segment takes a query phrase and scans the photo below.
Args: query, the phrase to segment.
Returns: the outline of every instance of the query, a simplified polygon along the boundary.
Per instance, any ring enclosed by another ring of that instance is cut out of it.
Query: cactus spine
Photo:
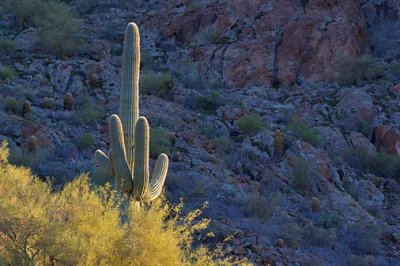
[[[114,176],[116,189],[122,190],[135,200],[139,202],[146,200],[153,200],[159,196],[162,190],[168,170],[169,158],[164,154],[159,155],[151,177],[149,171],[149,151],[150,131],[148,122],[145,117],[139,117],[139,79],[140,57],[140,42],[139,31],[135,23],[129,23],[126,29],[125,33],[122,68],[119,116],[115,114],[110,117],[109,124],[110,144],[111,148],[108,156],[100,150],[96,150],[95,157],[96,165],[104,174]]]

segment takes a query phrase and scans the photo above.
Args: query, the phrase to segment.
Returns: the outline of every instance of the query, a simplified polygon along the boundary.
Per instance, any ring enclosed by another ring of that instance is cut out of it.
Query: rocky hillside
[[[226,244],[233,248],[233,254],[249,258],[256,265],[400,265],[400,157],[400,17],[400,3],[396,0],[283,0],[260,1],[216,0],[132,1],[114,0],[92,1],[66,1],[80,19],[67,18],[68,24],[47,18],[41,22],[29,16],[22,17],[13,8],[3,5],[0,20],[0,138],[8,141],[11,148],[10,162],[31,167],[36,175],[51,178],[56,185],[62,186],[81,172],[90,172],[95,183],[102,183],[94,167],[93,154],[96,149],[108,150],[109,143],[107,117],[118,111],[122,44],[125,25],[132,20],[140,26],[142,48],[141,111],[149,120],[152,130],[151,153],[167,152],[172,160],[166,186],[167,198],[176,203],[182,197],[187,209],[198,208],[208,201],[208,208],[205,213],[212,221],[210,229],[217,235],[210,242],[220,242],[229,234],[234,237]],[[72,93],[72,108],[65,104],[66,93]],[[59,50],[45,48],[55,46],[48,39],[57,39]],[[50,25],[63,25],[54,29]]]

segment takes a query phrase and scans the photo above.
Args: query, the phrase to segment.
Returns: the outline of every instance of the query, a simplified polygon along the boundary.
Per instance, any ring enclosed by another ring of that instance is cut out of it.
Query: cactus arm
[[[169,160],[167,155],[163,153],[161,154],[160,154],[157,160],[153,170],[150,182],[150,196],[149,200],[151,201],[158,197],[161,193],[164,185],[168,170]]]
[[[133,189],[132,194],[135,199],[139,201],[142,201],[145,195],[149,182],[149,127],[147,119],[144,117],[140,117],[136,123],[135,140],[135,157],[134,168]]]
[[[123,56],[121,79],[120,108],[119,112],[124,132],[125,147],[127,160],[129,167],[133,172],[134,156],[134,143],[135,125],[139,116],[139,79],[140,57],[140,39],[138,27],[133,23],[129,23],[125,32]]]
[[[110,143],[112,151],[112,161],[114,169],[115,177],[115,186],[121,188],[125,192],[132,192],[132,178],[131,171],[129,167],[127,162],[125,149],[124,142],[123,130],[122,126],[121,121],[118,116],[114,114],[110,118],[109,126],[110,138]]]
[[[99,170],[99,171],[108,176],[113,176],[113,170],[110,162],[108,157],[100,150],[96,150],[95,155],[95,160],[96,166]]]

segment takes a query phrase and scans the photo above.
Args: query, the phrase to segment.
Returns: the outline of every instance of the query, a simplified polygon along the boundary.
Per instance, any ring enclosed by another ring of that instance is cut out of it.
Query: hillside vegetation
[[[172,208],[165,201],[160,200],[152,205],[140,209],[131,206],[127,212],[122,215],[120,206],[122,201],[108,186],[92,188],[86,175],[81,175],[59,192],[53,192],[50,184],[42,181],[32,175],[29,169],[22,167],[16,167],[8,163],[7,158],[9,152],[4,142],[0,149],[0,265],[165,265],[234,265],[232,258],[224,258],[220,246],[213,253],[203,246],[193,248],[194,234],[206,228],[208,220],[199,218],[200,210],[193,211],[185,216],[180,216],[181,205]]]

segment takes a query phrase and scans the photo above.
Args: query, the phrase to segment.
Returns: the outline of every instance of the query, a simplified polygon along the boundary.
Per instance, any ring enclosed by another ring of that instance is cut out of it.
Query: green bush
[[[207,95],[199,96],[195,98],[195,103],[196,109],[203,113],[208,114],[214,114],[218,106],[219,96],[220,95],[216,92],[213,92]]]
[[[287,127],[286,132],[290,136],[295,138],[299,138],[315,146],[318,146],[320,142],[319,138],[318,131],[316,128],[312,128],[301,118],[297,116],[292,116],[290,122]]]
[[[102,120],[106,118],[106,114],[105,113],[102,109],[97,107],[92,107],[94,106],[90,105],[83,109],[81,116],[81,119],[86,123],[92,123],[97,121]]]
[[[285,245],[286,245],[291,248],[298,248],[300,245],[302,240],[303,228],[298,225],[297,223],[293,222],[289,222],[287,223],[281,224],[280,229],[280,238],[284,240]]]
[[[13,40],[1,37],[0,38],[0,53],[9,53],[13,51],[15,47],[15,41]]]
[[[7,66],[4,66],[0,64],[0,79],[11,79],[15,77],[17,75],[15,70]]]
[[[396,179],[400,182],[400,156],[388,153],[382,150],[375,153],[368,153],[365,149],[359,148],[349,148],[345,153],[345,158],[348,165],[358,170],[370,172],[379,176],[387,178],[392,178]]]
[[[343,85],[359,85],[363,82],[367,82],[384,76],[385,66],[383,62],[369,54],[365,54],[360,57],[356,59],[349,60],[343,64],[339,73],[335,79],[338,84]]]
[[[36,18],[35,25],[41,28],[39,35],[39,42],[40,46],[44,51],[53,53],[61,56],[64,55],[70,55],[79,51],[83,41],[83,35],[81,31],[81,20],[75,19],[68,6],[60,2],[49,2],[49,10],[46,16]]]
[[[94,140],[92,134],[88,133],[86,133],[80,138],[79,143],[79,147],[83,150],[89,149],[94,143]]]
[[[162,153],[166,153],[164,154],[170,155],[170,150],[171,142],[169,138],[168,133],[164,128],[153,128],[151,129],[150,142],[150,155],[152,158],[156,158]]]
[[[35,27],[39,28],[38,38],[39,46],[42,50],[58,55],[71,55],[79,50],[83,41],[81,29],[81,21],[74,17],[69,6],[62,2],[54,0],[50,1],[40,0],[21,0],[17,1],[9,0],[4,0],[1,4],[2,8],[5,12],[14,14],[21,29],[22,30],[29,27]]]
[[[64,0],[62,1],[68,4],[73,4],[73,5],[78,13],[80,14],[84,14],[92,12],[98,5],[99,7],[99,1],[97,0]]]
[[[329,229],[319,228],[309,224],[304,229],[303,234],[303,238],[309,242],[312,245],[320,247],[327,247],[331,248],[332,247],[336,244],[337,238],[336,232],[334,228]]]
[[[242,117],[237,121],[237,125],[242,132],[249,135],[253,135],[259,132],[264,127],[264,123],[261,120],[259,115],[254,113],[249,114]]]
[[[140,88],[142,92],[160,97],[166,99],[170,98],[175,85],[175,81],[171,72],[157,73],[150,71],[142,73],[140,83]]]
[[[290,157],[290,166],[291,164],[293,170],[292,181],[292,186],[295,190],[304,195],[307,195],[310,191],[311,188],[314,175],[313,171],[312,162],[309,160],[303,157],[300,156]]]
[[[7,110],[7,111],[12,112],[17,114],[21,114],[22,112],[23,104],[25,101],[25,99],[20,99],[18,100],[13,97],[6,97],[5,99],[5,103]]]
[[[160,198],[151,205],[145,204],[139,209],[132,205],[125,213],[120,208],[122,199],[108,186],[94,188],[89,184],[87,176],[83,175],[68,184],[61,190],[54,194],[50,182],[43,182],[31,174],[29,169],[13,166],[7,162],[8,151],[3,144],[0,151],[0,264],[6,265],[149,265],[249,265],[245,262],[235,261],[224,253],[220,247],[212,251],[204,246],[194,246],[194,237],[207,227],[209,220],[200,218],[201,210],[190,211],[186,216],[181,215],[182,204],[173,208]]]
[[[9,153],[9,157],[8,159],[11,164],[18,166],[22,166],[31,168],[35,168],[40,164],[44,163],[46,158],[46,153],[44,150],[40,149],[33,153],[34,152],[28,152],[17,146],[14,146],[10,148]]]
[[[31,27],[35,27],[35,19],[46,16],[46,13],[49,11],[47,2],[40,0],[21,0],[17,1],[11,0],[2,0],[0,5],[4,13],[11,13],[15,15],[17,23],[21,30]]]

